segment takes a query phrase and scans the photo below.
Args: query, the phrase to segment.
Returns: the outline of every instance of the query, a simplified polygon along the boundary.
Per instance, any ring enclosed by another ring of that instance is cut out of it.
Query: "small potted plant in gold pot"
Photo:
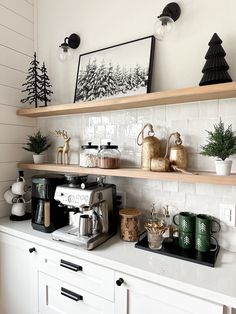
[[[232,164],[232,160],[226,159],[230,156],[236,154],[236,136],[234,131],[232,131],[232,125],[229,125],[225,130],[224,124],[221,119],[219,123],[214,125],[214,131],[207,131],[208,135],[207,144],[203,146],[201,146],[202,150],[201,154],[203,155],[216,157],[215,163],[216,167],[216,171],[217,175],[229,175],[231,171]]]
[[[28,138],[28,142],[27,142],[25,147],[22,147],[23,149],[34,153],[33,156],[34,163],[43,163],[44,161],[44,154],[41,154],[45,151],[52,145],[48,143],[48,139],[47,136],[42,135],[40,130],[38,131],[32,135],[29,135]]]

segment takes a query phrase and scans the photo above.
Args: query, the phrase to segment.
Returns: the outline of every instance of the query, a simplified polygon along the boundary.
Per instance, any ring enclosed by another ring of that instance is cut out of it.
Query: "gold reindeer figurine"
[[[64,141],[64,146],[59,146],[57,149],[57,158],[56,162],[62,164],[68,164],[69,162],[69,154],[70,148],[69,143],[71,139],[72,138],[68,137],[67,132],[64,130],[55,130],[55,131],[53,134],[57,136],[61,136],[63,137],[65,142]],[[59,161],[60,159],[60,163]]]

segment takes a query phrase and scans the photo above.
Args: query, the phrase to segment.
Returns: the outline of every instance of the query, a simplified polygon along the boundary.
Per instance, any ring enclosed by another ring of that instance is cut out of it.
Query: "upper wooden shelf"
[[[55,172],[64,173],[75,173],[95,175],[115,176],[119,177],[136,178],[144,179],[163,180],[176,181],[183,182],[215,184],[228,185],[236,185],[236,173],[229,176],[219,176],[213,173],[205,172],[200,172],[197,174],[185,174],[173,172],[153,172],[144,170],[137,168],[106,169],[94,168],[83,168],[78,165],[72,165],[50,164],[49,163],[39,164],[19,163],[18,166],[19,169],[30,170],[35,170]]]
[[[153,106],[159,106],[169,104],[174,104],[199,101],[215,99],[232,98],[236,97],[236,81],[231,83],[228,83],[180,89],[152,93],[135,96],[116,98],[86,102],[68,104],[56,105],[45,107],[21,109],[17,109],[17,115],[31,117],[42,117],[64,115],[99,112],[128,109],[139,108]]]

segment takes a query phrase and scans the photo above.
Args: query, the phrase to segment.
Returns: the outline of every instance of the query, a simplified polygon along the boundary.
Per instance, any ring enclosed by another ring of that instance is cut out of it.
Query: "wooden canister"
[[[139,209],[120,209],[119,213],[121,217],[120,230],[120,235],[122,240],[130,242],[138,241],[140,229],[139,231],[139,217],[141,213]]]

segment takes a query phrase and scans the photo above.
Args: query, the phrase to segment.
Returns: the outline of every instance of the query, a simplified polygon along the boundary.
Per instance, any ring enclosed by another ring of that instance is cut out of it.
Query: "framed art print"
[[[153,36],[149,36],[147,37],[124,43],[80,55],[79,60],[76,84],[74,102],[89,101],[101,99],[121,97],[142,94],[150,92],[152,74],[152,70],[154,51],[154,45],[155,41]]]

